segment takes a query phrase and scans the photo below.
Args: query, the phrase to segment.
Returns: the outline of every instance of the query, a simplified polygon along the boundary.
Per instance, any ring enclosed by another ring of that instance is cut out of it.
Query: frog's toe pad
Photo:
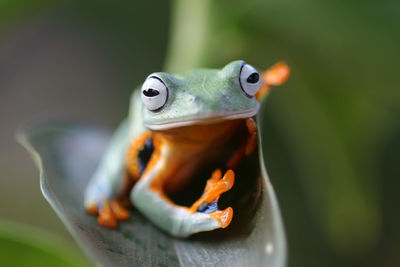
[[[234,183],[234,173],[232,170],[228,170],[222,178],[222,172],[218,169],[212,173],[212,177],[208,181],[204,192],[201,198],[192,205],[191,210],[200,213],[207,214],[211,218],[217,222],[221,228],[226,228],[231,222],[233,215],[233,210],[230,206],[224,210],[219,210],[218,205],[218,201],[221,194],[231,189]]]
[[[99,211],[97,220],[98,224],[104,227],[109,228],[116,228],[118,224],[117,222],[117,218],[115,216],[110,204],[107,202],[105,202]]]
[[[205,203],[198,208],[197,212],[207,214],[212,218],[218,222],[221,228],[226,228],[230,223],[233,217],[233,210],[230,206],[224,210],[219,210],[218,208],[218,204],[217,200],[212,201],[214,202],[209,203]]]
[[[114,199],[112,200],[104,199],[100,209],[98,204],[94,204],[88,205],[86,207],[87,212],[94,215],[98,215],[97,221],[99,225],[108,228],[116,228],[118,225],[118,221],[127,219],[130,215],[130,212],[124,208],[120,202]]]
[[[203,194],[189,209],[190,212],[199,212],[208,214],[218,210],[217,202],[222,194],[227,191],[231,189],[234,184],[234,178],[235,174],[232,170],[228,170],[222,178],[220,177],[222,176],[220,170],[216,170],[208,181]]]
[[[125,220],[129,218],[130,214],[130,213],[128,210],[124,208],[120,202],[116,200],[112,200],[111,203],[111,208],[114,215],[117,220]]]
[[[232,220],[233,216],[233,209],[230,207],[229,207],[224,210],[219,210],[212,213],[210,213],[210,216],[218,222],[221,228],[225,228],[229,226]]]

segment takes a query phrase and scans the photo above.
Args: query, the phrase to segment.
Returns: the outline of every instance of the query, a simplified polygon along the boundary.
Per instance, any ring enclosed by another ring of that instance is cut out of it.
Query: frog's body
[[[173,235],[183,237],[194,233],[227,227],[230,223],[234,212],[230,206],[224,210],[218,210],[218,200],[220,195],[230,189],[234,183],[234,171],[243,156],[248,155],[256,148],[256,127],[252,117],[258,112],[259,104],[255,96],[261,86],[261,82],[255,69],[241,61],[234,61],[220,70],[203,69],[187,72],[173,76],[165,73],[157,73],[150,75],[143,85],[141,91],[136,91],[132,97],[129,119],[123,123],[114,136],[100,166],[96,172],[87,189],[85,197],[85,206],[88,211],[99,215],[98,221],[101,225],[112,228],[117,226],[117,220],[128,218],[129,212],[120,204],[127,199],[156,225]],[[213,172],[207,183],[202,196],[190,207],[178,206],[169,199],[168,194],[181,190],[195,175],[202,167],[215,162],[222,162],[221,168],[226,170],[224,176],[219,168]],[[287,80],[287,72],[280,80]]]

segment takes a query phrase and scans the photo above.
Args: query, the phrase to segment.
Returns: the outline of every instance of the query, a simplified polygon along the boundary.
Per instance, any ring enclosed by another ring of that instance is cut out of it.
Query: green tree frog
[[[113,136],[98,167],[88,185],[85,194],[85,207],[88,212],[98,216],[98,223],[104,227],[115,228],[120,220],[130,217],[126,204],[131,204],[156,225],[173,236],[184,237],[200,232],[227,227],[233,218],[233,210],[230,206],[222,210],[218,209],[218,201],[221,195],[232,188],[235,178],[235,171],[243,157],[251,154],[257,145],[257,127],[252,117],[256,115],[260,105],[258,101],[268,92],[270,87],[285,82],[289,74],[289,68],[282,62],[277,63],[261,76],[254,67],[238,59],[228,64],[221,69],[197,69],[173,75],[162,72],[150,74],[139,89],[132,93],[129,116],[120,126]],[[220,167],[214,170],[205,184],[203,194],[190,206],[181,206],[172,201],[169,194],[182,190],[203,167],[214,162],[223,162]]]

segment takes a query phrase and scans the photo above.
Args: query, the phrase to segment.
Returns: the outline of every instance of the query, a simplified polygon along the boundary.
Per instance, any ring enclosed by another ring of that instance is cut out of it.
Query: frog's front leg
[[[248,134],[246,138],[245,138],[240,146],[235,152],[227,163],[227,168],[232,169],[236,169],[244,156],[248,156],[256,149],[257,145],[257,125],[253,118],[248,118],[245,120],[245,124],[247,129]]]
[[[156,148],[141,179],[136,183],[131,193],[131,200],[135,207],[144,214],[155,224],[172,235],[179,237],[185,237],[198,232],[209,231],[214,229],[227,227],[231,221],[233,215],[233,211],[230,207],[223,210],[217,210],[217,208],[209,212],[200,212],[199,209],[204,203],[211,203],[218,200],[219,196],[233,186],[234,179],[234,175],[233,171],[228,171],[223,177],[221,172],[214,173],[212,177],[208,182],[203,196],[190,207],[191,208],[177,205],[170,200],[164,191],[164,182],[171,178],[177,171],[176,167],[169,165],[174,162],[172,154],[168,146],[154,144]]]

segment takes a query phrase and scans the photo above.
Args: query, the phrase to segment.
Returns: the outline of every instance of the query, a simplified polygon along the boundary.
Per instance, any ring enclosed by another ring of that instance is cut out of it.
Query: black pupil
[[[256,73],[252,73],[247,79],[247,82],[250,83],[252,83],[253,84],[258,82],[259,80],[259,74],[255,72]]]
[[[153,97],[159,95],[159,91],[158,91],[154,89],[150,88],[148,89],[143,91],[143,94],[148,97]]]

